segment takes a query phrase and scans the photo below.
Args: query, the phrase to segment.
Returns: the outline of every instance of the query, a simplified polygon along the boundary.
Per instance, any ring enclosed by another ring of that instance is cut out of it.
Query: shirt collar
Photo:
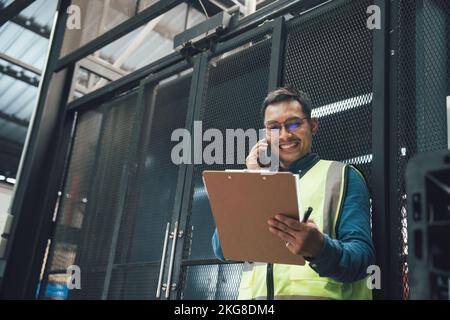
[[[317,163],[320,159],[319,155],[316,153],[310,153],[292,163],[287,170],[279,170],[282,171],[289,171],[293,173],[298,173],[307,170]]]

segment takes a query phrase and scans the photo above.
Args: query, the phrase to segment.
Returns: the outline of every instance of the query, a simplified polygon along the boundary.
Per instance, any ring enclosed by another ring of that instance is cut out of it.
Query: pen
[[[302,223],[306,223],[308,220],[313,210],[313,208],[312,207],[308,207],[308,208],[304,214],[303,216]]]

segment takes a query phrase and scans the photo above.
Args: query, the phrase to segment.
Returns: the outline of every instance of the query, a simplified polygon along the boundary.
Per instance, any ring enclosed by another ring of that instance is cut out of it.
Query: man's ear
[[[310,121],[311,128],[312,134],[313,135],[315,135],[317,133],[319,126],[319,121],[317,117],[312,117]]]

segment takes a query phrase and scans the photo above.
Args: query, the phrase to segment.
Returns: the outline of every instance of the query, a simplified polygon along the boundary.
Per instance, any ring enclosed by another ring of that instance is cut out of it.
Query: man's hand
[[[318,256],[322,249],[324,240],[323,235],[314,222],[310,220],[306,223],[302,223],[297,220],[279,214],[275,217],[268,220],[269,227],[269,231],[276,235],[286,243],[286,247],[294,254],[312,258]]]
[[[266,152],[267,148],[268,148],[268,144],[266,139],[261,139],[263,140],[258,141],[252,148],[249,154],[246,159],[246,163],[247,169],[252,170],[260,170],[261,168],[259,164],[258,163],[259,154],[262,152]]]

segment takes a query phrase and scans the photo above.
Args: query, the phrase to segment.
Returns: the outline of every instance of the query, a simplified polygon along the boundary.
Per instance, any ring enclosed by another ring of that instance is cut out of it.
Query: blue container
[[[45,297],[46,299],[55,300],[66,300],[68,297],[68,290],[69,290],[66,283],[62,283],[50,282],[47,285],[45,293]]]

